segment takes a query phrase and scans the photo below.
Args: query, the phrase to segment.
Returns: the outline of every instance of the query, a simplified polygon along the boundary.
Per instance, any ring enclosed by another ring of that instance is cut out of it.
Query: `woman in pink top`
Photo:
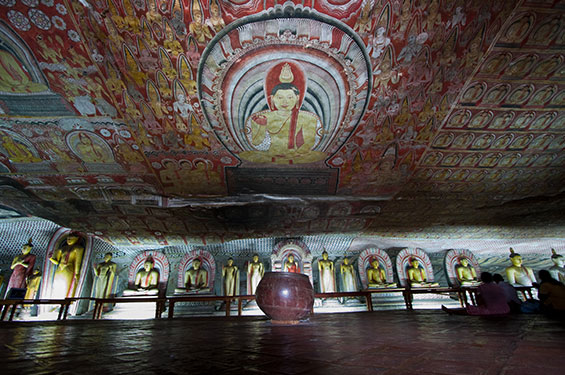
[[[470,315],[502,315],[510,313],[510,309],[506,301],[506,296],[504,290],[493,281],[492,274],[484,271],[481,275],[482,284],[477,287],[477,306],[467,305],[466,309],[450,309],[442,305],[442,310],[451,314]]]
[[[493,282],[492,274],[484,271],[481,275],[482,284],[477,289],[477,306],[467,305],[466,310],[469,315],[500,315],[507,314],[511,311],[506,301],[506,295],[504,291],[500,286]]]

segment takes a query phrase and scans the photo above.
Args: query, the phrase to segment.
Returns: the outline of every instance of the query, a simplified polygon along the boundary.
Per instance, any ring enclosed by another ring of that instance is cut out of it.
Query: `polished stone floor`
[[[309,322],[294,326],[274,326],[263,317],[197,318],[167,320],[105,321],[72,320],[64,322],[24,322],[0,323],[0,374],[7,374],[305,374],[392,374],[396,375],[453,374],[479,374],[544,375],[565,373],[565,323],[536,315],[524,315],[501,318],[491,318],[447,315],[439,311],[389,311],[368,313],[320,314],[313,316]]]

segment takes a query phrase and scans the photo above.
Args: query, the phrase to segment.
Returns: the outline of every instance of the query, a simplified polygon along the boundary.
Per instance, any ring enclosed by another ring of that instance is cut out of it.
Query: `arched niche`
[[[460,282],[457,276],[457,269],[460,265],[460,259],[465,258],[469,261],[469,265],[474,268],[477,275],[480,275],[480,268],[479,263],[477,259],[471,251],[466,249],[450,249],[446,254],[444,261],[445,270],[447,277],[450,286],[456,287],[460,286]]]
[[[215,261],[213,257],[208,251],[202,250],[193,250],[182,258],[178,268],[177,285],[177,290],[182,290],[186,289],[185,282],[186,284],[185,275],[186,271],[191,268],[192,264],[195,259],[200,259],[201,263],[201,267],[207,271],[208,277],[207,284],[210,291],[214,291],[214,284],[216,272],[216,265]]]
[[[396,260],[397,273],[401,286],[405,287],[409,286],[408,278],[407,273],[408,268],[411,266],[410,261],[415,258],[419,261],[420,265],[426,273],[426,277],[428,282],[434,282],[434,277],[433,268],[430,260],[427,254],[422,249],[416,248],[405,248],[398,253]]]
[[[79,240],[78,244],[85,249],[82,256],[78,280],[75,279],[69,287],[69,291],[66,293],[66,297],[88,297],[89,291],[86,291],[85,285],[89,268],[90,261],[92,250],[92,239],[88,236],[78,234],[67,228],[59,228],[51,238],[48,244],[42,272],[42,279],[39,296],[40,299],[46,299],[59,298],[57,293],[54,289],[55,274],[58,266],[53,263],[50,259],[58,249],[65,245],[65,242],[70,234],[75,234],[79,236]],[[82,313],[82,303],[76,303],[71,305],[69,312],[72,314]],[[44,312],[48,310],[42,308],[41,311]]]
[[[386,278],[387,283],[394,283],[394,277],[393,266],[390,258],[384,250],[376,248],[371,247],[362,251],[359,256],[358,261],[358,270],[361,281],[364,289],[368,288],[367,269],[371,267],[371,263],[373,259],[377,259],[381,267],[385,272]]]
[[[164,294],[166,292],[167,284],[170,273],[170,265],[168,259],[164,253],[153,250],[146,250],[136,256],[130,265],[128,273],[128,288],[133,290],[135,287],[135,277],[138,271],[142,269],[145,262],[148,258],[153,260],[154,267],[159,273],[159,283],[158,287],[160,294]]]
[[[312,255],[309,249],[305,243],[299,240],[285,240],[287,241],[282,241],[276,244],[271,254],[272,270],[274,272],[282,272],[284,264],[288,258],[289,255],[293,255],[300,268],[301,272],[309,277],[311,283],[313,284],[312,265]]]

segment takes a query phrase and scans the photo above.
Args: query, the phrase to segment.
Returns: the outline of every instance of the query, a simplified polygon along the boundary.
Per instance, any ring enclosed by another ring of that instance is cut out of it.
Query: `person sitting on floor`
[[[508,283],[504,281],[503,276],[497,273],[493,275],[493,281],[504,290],[506,296],[506,300],[509,306],[512,313],[517,313],[521,312],[521,306],[522,302],[519,298],[516,290],[513,286]]]
[[[467,305],[466,309],[450,309],[442,305],[442,310],[451,314],[470,315],[504,315],[509,313],[510,309],[506,301],[506,296],[503,289],[495,283],[494,284],[492,274],[488,272],[482,272],[480,278],[482,283],[477,287],[477,306]]]
[[[547,270],[540,270],[538,274],[541,282],[539,286],[539,290],[538,294],[541,302],[542,302],[544,311],[549,314],[559,314],[565,316],[565,286],[560,282],[554,279]]]

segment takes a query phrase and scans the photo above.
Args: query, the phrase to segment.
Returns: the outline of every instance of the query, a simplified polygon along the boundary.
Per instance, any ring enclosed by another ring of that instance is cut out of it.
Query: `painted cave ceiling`
[[[378,234],[387,231],[425,231],[427,227],[508,226],[515,228],[563,228],[565,144],[565,1],[364,0],[307,0],[283,2],[262,0],[0,0],[0,206],[3,211],[46,218],[60,225],[93,234],[115,244],[165,244],[224,241],[235,238],[343,233]]]

